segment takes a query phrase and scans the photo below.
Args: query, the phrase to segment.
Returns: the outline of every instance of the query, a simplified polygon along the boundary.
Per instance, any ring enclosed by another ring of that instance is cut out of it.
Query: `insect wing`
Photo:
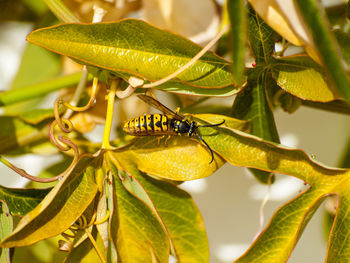
[[[175,119],[179,120],[183,120],[184,118],[183,116],[176,113],[158,101],[152,97],[142,94],[138,94],[137,96],[142,100],[150,105],[168,115],[170,115],[174,117]]]

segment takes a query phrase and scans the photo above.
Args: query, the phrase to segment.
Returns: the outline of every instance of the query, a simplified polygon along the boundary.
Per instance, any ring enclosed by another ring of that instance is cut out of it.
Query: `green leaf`
[[[209,262],[209,246],[203,219],[194,202],[189,194],[172,184],[153,179],[145,175],[135,172],[131,174],[140,182],[152,201],[168,233],[175,252],[178,262]]]
[[[41,48],[35,45],[28,43],[23,55],[20,67],[14,80],[12,83],[11,89],[16,89],[21,88],[41,82],[48,80],[50,78],[57,76],[60,72],[61,68],[61,64],[60,59],[58,55]]]
[[[40,241],[32,245],[24,247],[19,247],[14,249],[15,251],[13,259],[13,262],[29,263],[33,262],[38,263],[62,263],[64,259],[67,254],[57,249],[57,244],[59,240],[58,235],[56,237]]]
[[[37,83],[45,81],[56,76],[60,73],[61,67],[59,56],[32,44],[28,44],[24,52],[20,66],[16,76],[10,88],[9,92],[13,90],[17,90]],[[10,113],[12,114],[16,113],[23,112],[34,107],[40,102],[39,97],[37,99],[19,104],[6,108],[6,113]],[[26,90],[26,93],[31,92],[30,90]]]
[[[239,119],[250,121],[251,128],[250,133],[264,139],[264,140],[279,143],[279,138],[274,120],[273,114],[270,107],[269,103],[267,99],[266,91],[273,83],[269,74],[265,72],[252,72],[249,78],[246,86],[244,90],[237,96],[233,106],[232,116]]]
[[[348,66],[350,67],[350,49],[349,45],[350,41],[350,35],[339,29],[334,29],[336,30],[333,30],[334,35],[336,38],[338,43],[344,59]]]
[[[192,42],[180,36],[158,29],[143,21],[134,19],[124,19],[119,22],[107,23],[96,23],[87,25],[79,24],[66,24],[37,30],[31,33],[27,38],[30,42],[44,47],[57,53],[68,56],[84,64],[91,65],[114,72],[126,80],[131,76],[138,76],[150,81],[158,80],[169,75],[185,64],[202,49]],[[209,51],[190,68],[178,76],[176,80],[195,86],[205,88],[218,88],[232,85],[231,67],[230,63]]]
[[[216,127],[210,127],[206,129],[210,135],[203,135],[203,137],[220,156],[233,165],[255,168],[268,171],[292,175],[297,177],[307,182],[312,185],[315,183],[320,183],[322,176],[340,175],[344,174],[347,170],[333,168],[329,168],[311,159],[304,151],[265,141],[260,138],[254,136],[240,131],[228,128]]]
[[[345,114],[350,115],[350,105],[343,100],[336,100],[326,103],[317,102],[307,101],[301,101],[302,105],[317,109],[325,110],[329,112],[332,112]]]
[[[320,57],[322,58],[323,62],[327,69],[327,73],[329,74],[330,78],[344,98],[350,103],[350,86],[349,79],[342,64],[339,48],[331,33],[328,28],[328,25],[326,19],[320,9],[318,3],[313,0],[297,0],[296,3],[299,7],[299,10],[305,21],[310,30],[311,35],[312,34],[314,42],[319,52]]]
[[[157,218],[163,225],[170,240],[176,257],[179,262],[209,262],[209,246],[203,220],[191,197],[185,192],[172,184],[153,179],[145,175],[141,174],[136,168],[128,170],[128,173],[119,173],[123,178],[122,182],[124,186],[129,192],[137,197],[145,203],[155,214]],[[112,153],[109,155],[113,163],[118,163],[117,158]]]
[[[26,246],[47,238],[57,235],[68,229],[81,215],[94,199],[97,192],[97,186],[94,178],[96,166],[91,157],[83,156],[70,175],[66,176],[51,190],[37,207],[23,217],[12,234],[0,243],[2,247]]]
[[[0,153],[5,153],[16,149],[20,147],[26,146],[32,143],[37,142],[47,137],[47,132],[45,132],[45,126],[41,125],[36,126],[28,124],[16,117],[4,116],[0,116],[1,129],[0,130]]]
[[[245,254],[236,261],[238,263],[246,262],[253,263],[270,263],[287,262],[291,252],[304,229],[306,225],[320,204],[323,199],[321,197],[324,192],[312,188],[300,195],[295,199],[278,209],[274,215],[268,226]]]
[[[115,188],[113,196],[114,206],[110,221],[110,230],[112,242],[118,253],[118,260],[119,258],[124,262],[168,262],[169,254],[169,243],[163,228],[157,219],[156,215],[142,202],[127,191],[122,184],[118,175],[118,171],[113,162],[107,155],[107,164],[113,177],[113,184]]]
[[[232,72],[234,83],[240,86],[243,84],[244,78],[245,55],[246,33],[246,19],[245,0],[238,0],[236,1],[227,1],[227,7],[229,15],[231,25],[232,45]]]
[[[272,76],[280,87],[295,96],[301,99],[322,102],[326,102],[334,100],[338,98],[338,93],[329,86],[326,72],[316,63],[310,58],[306,56],[300,55],[298,56],[288,57],[277,59],[276,62],[271,64]]]
[[[249,43],[256,61],[257,66],[268,64],[272,61],[272,54],[274,50],[274,31],[263,21],[249,4],[248,7],[248,33]]]
[[[260,72],[258,67],[257,69],[251,71],[248,77],[247,84],[242,92],[238,94],[235,100],[232,111],[232,116],[239,119],[250,121],[251,128],[250,133],[267,141],[278,143],[280,142],[274,119],[267,97],[266,90],[270,88],[274,85],[276,85],[271,78],[270,74],[265,71]],[[264,183],[272,183],[274,179],[270,172],[262,171],[254,169],[250,169],[254,176],[260,181]]]
[[[340,164],[339,167],[348,168],[350,168],[350,138],[349,136],[347,144],[345,146],[344,151],[342,155],[340,160]]]
[[[8,205],[11,214],[17,216],[17,215],[22,216],[28,213],[36,207],[44,198],[51,190],[53,188],[43,189],[25,189],[7,188],[3,186],[0,186],[0,199],[5,200]]]
[[[0,198],[0,240],[4,239],[6,236],[10,235],[13,229],[13,219],[11,215],[10,211],[5,201]],[[11,262],[10,249],[6,248],[0,248],[0,262],[3,263],[9,263]]]
[[[340,201],[337,208],[337,213],[332,228],[328,242],[328,249],[327,258],[325,262],[330,263],[347,262],[349,261],[350,243],[349,236],[350,228],[349,230],[350,221],[350,217],[348,212],[350,207],[349,188],[347,187],[343,187],[343,193],[341,194]],[[346,182],[347,184],[350,182]]]
[[[350,169],[329,168],[313,160],[301,150],[288,148],[281,145],[267,142],[248,134],[232,129],[220,127],[211,127],[211,136],[203,136],[209,145],[228,162],[234,165],[260,169],[268,171],[292,175],[308,183],[312,187],[304,193],[277,211],[266,229],[259,237],[248,251],[238,262],[285,262],[288,258],[306,225],[309,220],[325,196],[332,194],[338,194],[340,204],[338,208],[336,219],[330,235],[328,258],[327,262],[347,262],[350,251],[349,228],[350,220],[347,212],[349,208],[349,185]]]
[[[329,235],[331,231],[335,216],[333,212],[332,214],[330,211],[323,211],[323,222],[322,229],[323,227],[324,240],[327,241],[329,237]]]
[[[43,16],[48,9],[45,3],[41,1],[40,1],[22,0],[21,2],[29,9],[34,12],[37,16]]]
[[[293,113],[301,106],[302,102],[300,99],[294,96],[289,93],[283,91],[278,97],[278,101],[277,104],[279,104],[284,111],[289,113]]]
[[[37,98],[50,93],[61,89],[73,87],[79,83],[81,77],[81,73],[76,73],[66,76],[60,77],[47,81],[31,85],[25,86],[21,88],[11,90],[0,93],[0,106],[7,106],[16,103],[32,99]],[[92,80],[92,76],[90,74],[88,80]]]
[[[240,90],[231,85],[226,87],[223,87],[219,89],[212,89],[196,87],[185,84],[187,83],[170,81],[168,82],[163,84],[156,87],[154,88],[164,91],[180,94],[186,95],[203,96],[224,97],[225,97],[231,96],[235,94]]]
[[[21,119],[25,122],[34,125],[36,125],[43,121],[54,117],[54,113],[53,109],[34,109],[30,110],[20,114],[19,117]]]

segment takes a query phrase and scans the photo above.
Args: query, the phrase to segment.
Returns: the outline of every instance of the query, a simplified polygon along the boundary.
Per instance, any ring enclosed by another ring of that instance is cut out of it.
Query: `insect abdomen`
[[[160,114],[145,114],[145,115],[133,118],[124,124],[123,130],[127,133],[134,136],[158,135],[163,134],[168,134],[172,132],[172,131],[173,130],[169,129],[170,125],[169,119],[166,115]]]

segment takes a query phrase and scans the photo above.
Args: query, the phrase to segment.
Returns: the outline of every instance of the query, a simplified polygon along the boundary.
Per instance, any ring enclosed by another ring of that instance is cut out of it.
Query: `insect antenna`
[[[209,150],[211,154],[211,161],[208,163],[210,164],[212,163],[214,159],[214,155],[212,150],[211,148],[207,143],[200,135],[196,134],[196,137],[204,143]]]
[[[209,150],[211,154],[211,160],[209,164],[213,162],[214,158],[214,156],[213,152],[211,148],[203,138],[198,134],[196,134],[196,137],[204,143]],[[214,127],[222,125],[224,122],[225,124],[225,120],[223,120],[223,121],[217,124],[200,125],[195,128],[204,127]]]
[[[196,127],[198,128],[199,127],[214,127],[222,125],[224,122],[225,124],[225,120],[223,120],[223,121],[217,124],[200,125]]]

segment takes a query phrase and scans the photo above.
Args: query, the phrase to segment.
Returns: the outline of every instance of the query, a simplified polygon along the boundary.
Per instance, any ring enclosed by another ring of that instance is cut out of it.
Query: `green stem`
[[[49,8],[55,15],[57,17],[64,22],[68,23],[69,22],[80,22],[80,21],[67,7],[61,0],[44,0],[44,1]]]
[[[32,85],[17,89],[7,91],[0,93],[0,107],[5,106],[24,101],[40,97],[50,93],[64,88],[73,87],[80,81],[82,74],[80,71],[79,73],[73,74],[67,76],[59,77],[49,81],[37,84]],[[87,81],[91,81],[93,76],[89,74]]]
[[[309,28],[313,38],[315,44],[321,58],[329,73],[329,75],[336,87],[344,98],[350,103],[350,82],[344,69],[345,67],[342,61],[340,53],[340,49],[332,33],[328,28],[328,24],[323,14],[320,9],[318,1],[312,0],[297,0],[295,3],[299,6],[299,10]]]

